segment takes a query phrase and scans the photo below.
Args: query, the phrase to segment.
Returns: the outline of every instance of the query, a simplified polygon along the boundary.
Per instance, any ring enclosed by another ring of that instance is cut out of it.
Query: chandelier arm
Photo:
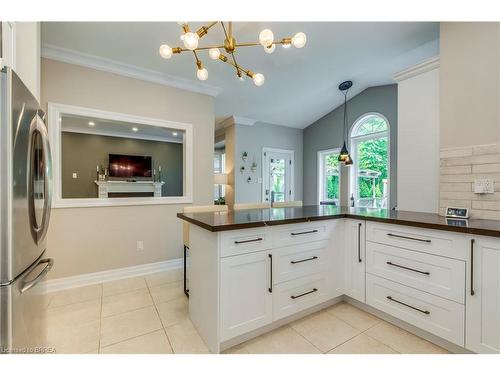
[[[226,40],[230,40],[233,37],[231,36],[232,30],[232,22],[228,22],[229,24],[229,31],[230,32],[226,31],[226,28],[223,22],[221,20],[221,24],[226,38]],[[233,65],[235,67],[237,76],[239,77],[241,76],[240,69],[239,65],[236,62],[236,60],[234,56],[234,53],[231,51],[230,53],[232,57],[234,64],[230,64]]]
[[[257,42],[250,42],[248,43],[239,43],[235,44],[235,47],[246,47],[257,46],[261,46],[261,44]],[[290,43],[286,40],[290,38],[284,38],[283,40],[277,41],[273,41],[271,44],[273,45],[277,45],[288,44]]]
[[[221,54],[221,57],[223,57],[218,59],[234,67],[239,69],[240,71],[244,72],[247,76],[252,77],[253,77],[253,73],[251,71],[244,68],[239,65],[237,66],[225,56]]]
[[[198,47],[194,50],[187,49],[185,48],[179,48],[180,53],[181,52],[192,51],[196,51],[207,50],[213,48],[224,48],[223,44],[218,46],[214,46]]]
[[[200,38],[201,38],[207,34],[209,29],[218,23],[215,21],[205,26],[200,27],[196,32]]]

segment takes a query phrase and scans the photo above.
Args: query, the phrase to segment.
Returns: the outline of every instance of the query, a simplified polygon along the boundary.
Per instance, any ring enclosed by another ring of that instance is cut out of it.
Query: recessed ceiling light
[[[139,129],[137,127],[133,127],[132,130],[134,132],[138,132]]]
[[[177,136],[179,134],[177,132],[173,132],[172,134],[173,136]]]
[[[91,121],[90,122],[89,120],[88,125],[92,127],[95,126],[95,122]]]

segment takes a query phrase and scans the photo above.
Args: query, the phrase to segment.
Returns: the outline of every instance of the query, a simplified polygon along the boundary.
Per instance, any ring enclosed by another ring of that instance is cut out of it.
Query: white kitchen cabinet
[[[220,335],[222,341],[229,339],[269,324],[273,319],[273,312],[272,277],[271,272],[272,268],[272,253],[268,250],[230,257],[222,258],[220,262],[220,292],[221,330]]]
[[[5,22],[1,22],[2,32],[2,65],[10,67],[15,69],[15,58],[16,54],[15,47],[15,22],[3,21]]]
[[[469,259],[468,258],[467,277],[466,316],[466,348],[478,353],[500,353],[500,242],[499,238],[478,236],[471,239]]]
[[[365,302],[365,231],[365,221],[347,219],[345,223],[344,254],[344,293],[349,296],[361,302]]]

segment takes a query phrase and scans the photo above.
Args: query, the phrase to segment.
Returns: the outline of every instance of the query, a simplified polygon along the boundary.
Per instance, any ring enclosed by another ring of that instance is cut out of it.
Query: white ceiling
[[[266,80],[263,86],[257,87],[248,79],[243,83],[235,78],[234,69],[219,61],[209,60],[207,52],[200,52],[200,56],[209,72],[208,84],[223,88],[222,92],[215,98],[216,123],[232,115],[253,119],[257,121],[299,128],[304,128],[342,103],[342,97],[337,88],[339,83],[350,78],[355,84],[349,93],[351,97],[371,86],[394,83],[391,75],[412,65],[439,54],[439,24],[430,22],[383,22],[377,23],[347,22],[252,22],[234,24],[234,32],[237,42],[257,41],[260,30],[270,28],[275,33],[275,39],[290,36],[299,31],[307,33],[307,45],[301,49],[278,47],[273,54],[266,54],[261,47],[250,47],[238,49],[236,56],[239,64],[251,71],[264,73]],[[101,57],[186,79],[197,81],[194,59],[190,53],[175,55],[169,60],[162,59],[158,53],[158,46],[164,43],[174,46],[180,45],[181,26],[174,22],[43,22],[42,27],[42,43]],[[217,24],[200,42],[200,46],[222,43],[223,37],[222,29]],[[195,29],[203,24],[193,23],[190,28]]]

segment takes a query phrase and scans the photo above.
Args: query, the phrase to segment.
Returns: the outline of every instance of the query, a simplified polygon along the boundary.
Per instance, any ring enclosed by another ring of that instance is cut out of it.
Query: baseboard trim
[[[183,267],[183,258],[179,258],[165,261],[140,265],[97,272],[49,280],[43,282],[46,293],[86,286],[127,278],[141,276],[154,273],[180,269]]]

